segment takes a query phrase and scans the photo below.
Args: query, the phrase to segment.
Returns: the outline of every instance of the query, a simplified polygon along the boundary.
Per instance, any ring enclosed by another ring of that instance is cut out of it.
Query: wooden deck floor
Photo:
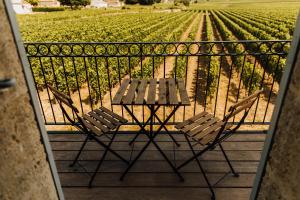
[[[89,173],[93,172],[96,166],[97,161],[101,156],[103,150],[96,142],[90,142],[81,156],[79,164],[72,168],[69,165],[73,159],[79,148],[84,137],[83,135],[55,134],[49,136],[64,193],[67,200],[143,200],[202,200],[210,199],[210,193],[202,176],[197,167],[196,163],[192,163],[183,168],[182,170],[185,181],[181,182],[156,150],[154,146],[150,146],[146,153],[144,154],[123,182],[119,181],[120,174],[125,170],[126,166],[114,156],[109,154],[107,160],[103,165],[94,182],[95,187],[88,189],[87,184],[90,177]],[[259,161],[265,138],[265,134],[256,133],[258,134],[236,134],[223,143],[226,150],[235,168],[241,174],[238,178],[227,175],[224,179],[224,175],[229,169],[219,149],[209,152],[201,158],[204,166],[212,183],[216,183],[215,188],[217,199],[228,200],[248,200]],[[181,147],[177,149],[166,135],[162,135],[158,137],[159,144],[169,157],[177,164],[178,164],[192,155],[186,143],[181,135],[175,133],[175,137],[181,142]],[[127,158],[133,157],[144,144],[144,138],[140,137],[133,147],[128,146],[128,141],[134,135],[119,135],[113,145],[116,150]]]

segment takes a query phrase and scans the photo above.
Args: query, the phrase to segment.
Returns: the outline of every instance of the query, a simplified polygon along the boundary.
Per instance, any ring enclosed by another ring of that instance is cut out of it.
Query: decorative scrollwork
[[[201,42],[164,42],[142,43],[74,43],[25,43],[25,49],[28,56],[35,57],[74,57],[78,56],[85,57],[126,57],[149,56],[174,56],[178,55],[183,56],[196,56],[207,55],[211,56],[218,55],[256,55],[260,54],[265,55],[286,55],[292,41],[219,41],[211,42],[203,41]]]

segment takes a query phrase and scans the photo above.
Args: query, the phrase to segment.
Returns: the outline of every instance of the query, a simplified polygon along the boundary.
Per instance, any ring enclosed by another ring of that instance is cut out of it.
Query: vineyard
[[[26,43],[26,49],[36,84],[40,92],[40,98],[48,93],[44,90],[46,83],[54,84],[61,90],[72,95],[79,96],[82,111],[85,109],[80,100],[86,99],[92,108],[110,102],[115,90],[122,79],[127,76],[132,78],[141,77],[168,77],[185,78],[190,98],[194,103],[191,113],[195,112],[198,106],[208,109],[221,116],[228,106],[226,101],[233,102],[259,88],[264,88],[266,92],[265,98],[261,100],[260,105],[265,111],[258,117],[260,122],[269,121],[268,114],[273,107],[272,102],[278,91],[279,83],[284,69],[286,57],[290,42],[286,41],[292,38],[298,9],[250,9],[239,8],[217,9],[202,9],[195,7],[181,11],[158,10],[96,10],[90,9],[78,11],[68,11],[53,13],[18,16],[20,28],[23,39]],[[274,42],[215,43],[211,42],[198,44],[193,41],[237,41],[248,40],[254,41],[269,40]],[[53,114],[45,121],[58,121]],[[47,107],[53,111],[52,104]],[[253,122],[257,114],[255,109]],[[182,43],[171,43],[179,40]]]

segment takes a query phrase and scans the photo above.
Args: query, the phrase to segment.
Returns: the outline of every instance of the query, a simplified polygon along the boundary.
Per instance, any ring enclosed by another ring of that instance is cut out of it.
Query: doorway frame
[[[46,158],[49,164],[53,181],[55,185],[57,196],[59,200],[65,200],[61,184],[59,178],[57,170],[52,151],[42,116],[39,103],[37,97],[37,92],[35,87],[34,82],[26,55],[24,46],[21,37],[17,21],[15,12],[13,9],[11,0],[3,0],[5,9],[13,36],[17,51],[18,56],[21,63],[25,78],[25,79],[30,97],[30,102],[33,108],[34,113],[35,117],[41,137],[41,141],[44,147],[46,154]]]

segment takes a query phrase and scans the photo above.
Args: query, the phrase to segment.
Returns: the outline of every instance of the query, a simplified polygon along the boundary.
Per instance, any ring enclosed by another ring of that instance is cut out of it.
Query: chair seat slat
[[[87,121],[89,122],[94,126],[95,126],[100,129],[104,132],[108,132],[109,130],[107,127],[103,126],[103,124],[98,121],[97,121],[91,117],[86,114],[84,116],[83,114],[83,118]]]
[[[87,114],[94,118],[101,123],[106,126],[110,129],[113,129],[117,127],[112,123],[106,119],[105,120],[104,116],[97,114],[96,113],[91,111],[92,112],[90,112]]]
[[[191,130],[189,134],[193,136],[197,135],[199,133],[207,128],[218,121],[220,120],[217,118],[211,118],[211,119],[202,125],[192,130]]]
[[[96,109],[93,111],[99,115],[103,116],[105,119],[109,121],[116,126],[122,125],[121,124],[121,123],[110,115],[104,112],[99,109]]]
[[[219,129],[224,123],[223,121],[220,121],[216,123],[211,126],[210,126],[206,129],[202,131],[194,136],[197,140],[200,140],[205,136]]]
[[[200,118],[196,121],[192,123],[185,126],[182,130],[182,131],[186,132],[191,130],[196,127],[200,126],[207,121],[213,118],[213,115],[211,114],[207,114]]]
[[[100,130],[96,128],[91,124],[84,119],[82,117],[82,121],[85,127],[95,134],[99,136],[103,135],[103,132]]]
[[[202,112],[194,116],[189,119],[186,120],[180,123],[178,123],[175,127],[175,128],[180,129],[187,125],[192,123],[198,119],[199,119],[203,116],[209,114],[206,112]]]
[[[114,118],[121,122],[121,123],[125,123],[128,121],[126,119],[120,116],[115,113],[104,107],[100,107],[99,109],[104,112],[110,115]]]

